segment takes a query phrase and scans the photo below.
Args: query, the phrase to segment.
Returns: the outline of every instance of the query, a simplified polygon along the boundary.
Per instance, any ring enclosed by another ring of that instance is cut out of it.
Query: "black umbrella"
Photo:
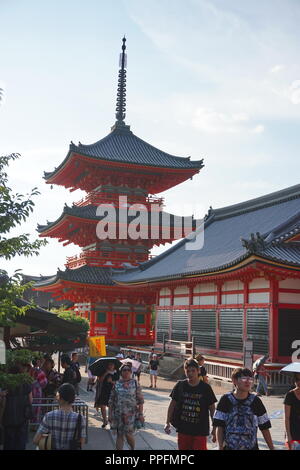
[[[103,357],[98,359],[90,365],[89,369],[94,376],[101,376],[107,369],[108,362],[109,363],[114,363],[116,370],[120,368],[122,364],[117,358],[113,357]]]

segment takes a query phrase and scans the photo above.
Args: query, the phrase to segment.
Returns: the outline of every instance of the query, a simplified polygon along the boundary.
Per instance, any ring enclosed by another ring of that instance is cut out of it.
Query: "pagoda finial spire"
[[[122,42],[123,42],[122,47],[122,52],[120,55],[119,69],[118,80],[117,99],[116,106],[116,115],[117,123],[123,124],[126,114],[126,76],[127,58],[127,54],[125,53],[126,47],[126,39],[124,35]]]

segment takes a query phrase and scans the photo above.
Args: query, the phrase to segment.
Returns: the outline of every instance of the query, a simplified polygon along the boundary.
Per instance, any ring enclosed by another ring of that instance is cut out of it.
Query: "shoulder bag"
[[[69,449],[72,450],[81,450],[81,431],[82,419],[82,415],[79,413],[77,420],[76,427],[74,433],[73,439],[70,441],[70,445]]]
[[[49,433],[50,434],[45,435],[47,434],[42,435],[42,436],[38,443],[38,450],[53,450],[53,443],[51,434]]]

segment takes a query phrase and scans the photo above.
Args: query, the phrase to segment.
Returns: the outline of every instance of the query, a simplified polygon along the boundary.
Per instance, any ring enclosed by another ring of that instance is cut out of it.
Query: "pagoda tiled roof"
[[[57,220],[53,222],[49,222],[45,225],[38,225],[37,229],[39,233],[43,233],[44,231],[48,230],[58,224],[62,220],[65,215],[67,215],[83,219],[84,220],[92,220],[99,221],[105,217],[108,217],[105,215],[98,216],[96,213],[98,206],[93,205],[81,206],[72,206],[72,207],[65,205],[63,211],[61,215]],[[165,212],[159,212],[159,222],[160,226],[164,225],[163,213],[165,216],[170,215],[170,226],[173,227],[174,226],[174,222],[178,217],[173,214],[169,214]],[[128,224],[136,218],[136,215],[132,216],[128,216],[127,221]],[[151,212],[148,211],[149,227],[151,223]],[[116,217],[118,221],[119,215],[119,210],[120,209],[116,208]],[[195,228],[197,220],[193,219],[192,222],[193,228]],[[123,210],[127,213],[127,209]],[[125,214],[123,218],[124,220]]]
[[[203,159],[196,161],[190,160],[190,157],[180,157],[169,154],[155,147],[136,136],[130,129],[129,126],[125,126],[116,125],[110,133],[105,137],[93,144],[88,145],[71,143],[67,156],[63,162],[52,172],[45,172],[43,177],[47,180],[60,170],[65,164],[69,157],[74,153],[89,157],[92,159],[109,161],[151,167],[158,167],[182,170],[200,170],[203,166]]]
[[[36,288],[43,287],[54,284],[60,280],[73,282],[77,283],[94,284],[109,286],[112,286],[114,283],[111,276],[112,271],[110,267],[103,267],[83,266],[76,269],[67,269],[63,271],[59,270],[58,269],[57,274],[42,281],[35,283],[34,287]]]
[[[138,266],[113,276],[115,281],[126,284],[142,282],[153,282],[168,279],[181,278],[188,275],[207,274],[220,271],[234,266],[254,254],[266,259],[275,260],[284,264],[291,264],[300,267],[300,243],[285,241],[298,231],[300,227],[300,184],[264,196],[241,203],[218,209],[210,209],[205,219],[204,230],[204,244],[201,249],[189,250],[187,246],[192,240],[184,239],[157,257]]]

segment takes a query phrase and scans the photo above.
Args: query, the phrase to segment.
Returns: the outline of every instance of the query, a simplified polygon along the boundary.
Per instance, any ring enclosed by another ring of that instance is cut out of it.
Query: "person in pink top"
[[[30,371],[30,374],[34,381],[32,384],[32,396],[34,400],[34,403],[41,403],[41,399],[43,395],[43,389],[47,386],[48,381],[44,372],[41,368],[42,359],[35,359],[31,361],[33,366]],[[35,407],[33,413],[34,414],[33,421],[35,423],[39,423],[41,418],[41,407]]]

